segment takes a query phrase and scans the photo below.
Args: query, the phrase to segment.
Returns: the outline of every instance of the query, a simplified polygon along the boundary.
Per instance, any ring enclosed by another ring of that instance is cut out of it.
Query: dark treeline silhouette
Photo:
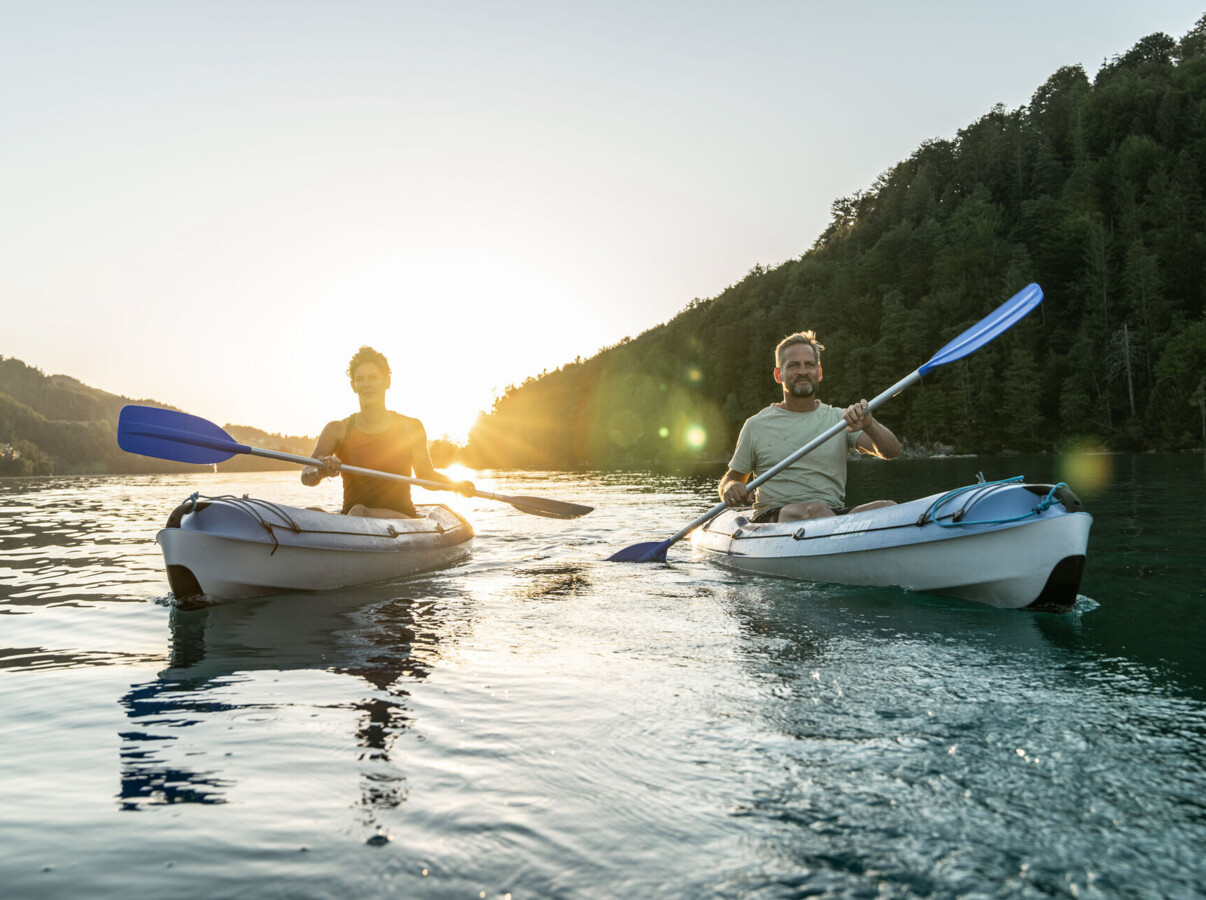
[[[171,408],[151,400],[135,401],[96,389],[64,375],[47,375],[17,359],[0,357],[0,475],[144,473],[196,471],[196,466],[127,454],[118,447],[116,435],[120,408],[129,403]],[[261,447],[308,455],[315,443],[311,438],[268,434],[252,427],[225,425],[225,429],[238,441]],[[288,464],[242,455],[220,464],[218,469],[239,471],[294,468]]]
[[[896,433],[918,448],[948,445],[959,452],[1048,451],[1079,440],[1118,450],[1202,447],[1206,438],[1206,15],[1181,41],[1156,33],[1107,63],[1091,82],[1080,65],[1060,68],[1020,110],[994,109],[949,140],[931,140],[882,175],[868,191],[835,201],[831,223],[807,253],[776,268],[754,267],[746,278],[711,300],[696,300],[670,321],[629,340],[508,389],[471,431],[468,458],[472,464],[508,467],[614,467],[724,462],[743,419],[782,395],[771,377],[773,346],[788,332],[812,327],[825,345],[822,397],[837,406],[879,393],[923,363],[943,344],[1032,281],[1046,292],[1045,304],[1006,335],[899,396],[881,413]]]
[[[1206,15],[1182,39],[1151,34],[1089,78],[1080,66],[1061,67],[1020,110],[994,109],[949,140],[931,140],[882,175],[867,191],[834,201],[830,225],[803,256],[772,268],[760,266],[715,298],[693,301],[672,320],[599,353],[510,387],[475,425],[461,459],[476,466],[551,468],[714,465],[725,462],[743,419],[781,396],[771,376],[773,346],[788,332],[814,328],[825,345],[822,398],[838,406],[876,395],[927,360],[943,344],[1032,280],[1047,294],[1039,310],[994,342],[900,395],[881,414],[905,443],[924,450],[944,445],[958,452],[1047,451],[1078,441],[1118,450],[1183,449],[1206,445]],[[115,443],[118,412],[128,400],[0,356],[0,474],[183,471],[188,466],[124,454]],[[227,425],[236,440],[307,455],[313,441]],[[288,465],[239,455],[221,468],[280,468]],[[441,465],[453,448],[440,444]]]

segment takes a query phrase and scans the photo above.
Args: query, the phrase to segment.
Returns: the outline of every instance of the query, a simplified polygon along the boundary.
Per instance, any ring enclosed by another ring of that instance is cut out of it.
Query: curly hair
[[[817,341],[815,333],[810,330],[789,334],[775,347],[775,360],[776,366],[780,365],[783,351],[788,347],[797,344],[809,344],[813,349],[816,362],[820,364],[820,353],[825,347]]]
[[[375,364],[381,369],[383,374],[387,376],[391,374],[390,366],[384,354],[366,345],[362,345],[349,362],[346,375],[353,379],[356,368],[365,363]]]

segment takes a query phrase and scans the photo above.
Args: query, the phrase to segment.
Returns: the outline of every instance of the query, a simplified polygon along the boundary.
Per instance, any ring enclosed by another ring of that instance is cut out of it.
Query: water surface
[[[467,566],[388,584],[317,595],[285,595],[182,612],[172,606],[153,533],[187,494],[244,493],[288,503],[334,505],[333,484],[308,492],[291,473],[0,480],[0,726],[7,763],[0,784],[0,874],[9,897],[600,897],[1201,896],[1206,828],[1206,674],[1202,661],[1205,460],[1200,456],[1110,457],[1107,483],[1077,488],[1095,518],[1081,600],[1067,616],[996,610],[902,591],[799,584],[734,574],[693,559],[686,544],[671,549],[669,565],[608,564],[603,558],[626,544],[667,537],[714,503],[712,479],[634,474],[486,473],[481,488],[589,503],[597,512],[573,522],[528,517],[496,502],[452,500],[474,520],[480,538]],[[851,498],[910,497],[988,477],[1062,478],[1054,458],[910,460],[855,467]]]

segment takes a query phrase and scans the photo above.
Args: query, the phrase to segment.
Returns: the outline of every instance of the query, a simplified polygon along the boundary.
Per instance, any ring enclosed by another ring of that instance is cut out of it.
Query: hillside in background
[[[171,408],[151,400],[133,400],[92,388],[64,375],[47,375],[17,359],[0,357],[0,475],[139,473],[195,471],[198,467],[128,454],[117,447],[116,430],[121,407],[130,403]],[[313,449],[314,440],[307,437],[272,435],[253,428],[226,424],[225,429],[238,441],[261,447],[306,455]],[[218,465],[219,470],[238,471],[296,468],[290,464],[241,455]]]
[[[469,463],[488,466],[548,468],[710,464],[726,461],[743,419],[782,396],[771,376],[774,346],[786,333],[813,328],[824,345],[822,397],[836,406],[874,396],[927,360],[937,349],[1030,282],[1039,282],[1047,295],[1042,307],[1008,333],[961,362],[941,368],[881,411],[886,424],[913,446],[950,445],[960,452],[1049,451],[1076,440],[1121,450],[1199,447],[1206,441],[1206,26],[1206,16],[1182,39],[1153,34],[1104,66],[1091,82],[1080,65],[1061,68],[1017,111],[997,106],[949,140],[929,140],[863,192],[834,202],[831,224],[806,254],[774,268],[754,267],[745,279],[710,300],[696,300],[670,321],[598,354],[507,389],[469,435]]]
[[[1079,65],[1060,68],[1016,111],[997,106],[949,140],[930,140],[881,175],[868,190],[833,202],[831,224],[804,255],[772,268],[759,267],[712,299],[694,300],[674,319],[597,354],[508,388],[474,427],[461,459],[477,467],[580,468],[713,466],[726,461],[743,419],[782,396],[771,376],[774,346],[786,333],[813,328],[824,345],[822,399],[839,406],[878,394],[924,362],[941,346],[1031,281],[1040,283],[1047,298],[1039,309],[999,339],[892,400],[881,417],[908,445],[975,453],[1052,451],[1074,442],[1121,450],[1206,447],[1206,15],[1182,39],[1151,34],[1089,78]],[[126,454],[116,444],[117,414],[128,400],[0,356],[0,475],[187,471],[193,467]],[[227,425],[234,438],[258,446],[308,455],[314,441]],[[220,469],[288,468],[285,464],[238,455]],[[437,465],[447,465],[450,446],[433,447]]]

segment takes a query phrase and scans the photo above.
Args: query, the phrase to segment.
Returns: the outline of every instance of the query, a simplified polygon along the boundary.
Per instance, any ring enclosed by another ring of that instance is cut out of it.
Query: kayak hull
[[[1092,519],[1075,496],[1065,486],[1029,485],[1016,481],[973,486],[882,509],[823,519],[759,525],[748,522],[749,511],[727,510],[693,534],[693,546],[706,558],[735,569],[798,580],[861,586],[893,587],[966,599],[1000,608],[1026,608],[1049,611],[1068,611],[1076,603]]]
[[[320,591],[392,579],[459,563],[471,556],[473,529],[463,517],[443,505],[417,507],[419,519],[378,519],[344,516],[247,498],[217,497],[190,499],[173,513],[166,527],[157,534],[173,595],[177,602],[194,602],[200,598],[237,599],[294,591]]]

